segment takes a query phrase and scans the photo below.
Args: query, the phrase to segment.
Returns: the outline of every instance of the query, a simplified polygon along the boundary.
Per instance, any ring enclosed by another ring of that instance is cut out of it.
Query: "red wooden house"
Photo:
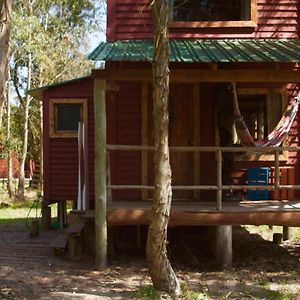
[[[300,50],[299,27],[300,0],[229,0],[225,1],[175,0],[170,2],[170,122],[169,126],[173,191],[174,202],[169,226],[189,225],[273,224],[291,226],[300,226],[300,208],[297,190],[300,180],[298,154],[299,133],[298,116],[294,121],[288,137],[282,145],[290,147],[261,150],[242,155],[243,150],[235,145],[231,149],[234,161],[234,185],[240,185],[231,201],[222,201],[222,190],[236,189],[222,184],[222,150],[218,132],[217,91],[222,83],[236,82],[240,107],[252,135],[259,139],[265,137],[276,125],[286,104],[298,93]],[[86,151],[85,160],[88,171],[85,176],[89,193],[89,208],[94,209],[95,189],[100,184],[107,188],[108,201],[102,202],[108,225],[141,225],[149,223],[153,181],[152,158],[152,75],[151,71],[153,26],[150,0],[107,0],[107,41],[100,44],[90,55],[90,60],[105,61],[105,68],[92,70],[91,76],[31,91],[31,95],[42,98],[44,109],[44,196],[47,203],[70,201],[76,202],[78,191],[78,151],[77,132],[78,120],[87,125]],[[246,170],[251,167],[268,167],[267,189],[271,191],[267,201],[245,201]],[[100,101],[106,113],[106,127],[95,127],[94,112],[94,102]],[[104,165],[108,180],[103,180],[94,174],[95,145],[97,155],[102,155],[102,172]],[[102,143],[101,153],[97,153],[97,145]]]

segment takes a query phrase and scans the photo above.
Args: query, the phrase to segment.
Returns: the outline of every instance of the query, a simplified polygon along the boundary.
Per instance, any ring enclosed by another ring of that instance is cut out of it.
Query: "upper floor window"
[[[256,0],[170,0],[170,9],[171,27],[231,27],[254,26],[256,25]]]

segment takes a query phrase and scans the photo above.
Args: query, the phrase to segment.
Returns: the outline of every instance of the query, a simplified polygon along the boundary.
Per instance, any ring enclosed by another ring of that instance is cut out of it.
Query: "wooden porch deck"
[[[223,202],[222,211],[217,211],[215,202],[180,202],[174,201],[172,204],[171,214],[169,224],[170,227],[178,226],[209,225],[273,225],[292,226],[296,227],[300,226],[300,200],[294,201],[277,201],[271,200],[263,201],[258,201]],[[151,201],[111,201],[107,207],[107,220],[108,226],[123,225],[146,225],[150,223],[151,213]],[[92,210],[88,215],[93,218]]]

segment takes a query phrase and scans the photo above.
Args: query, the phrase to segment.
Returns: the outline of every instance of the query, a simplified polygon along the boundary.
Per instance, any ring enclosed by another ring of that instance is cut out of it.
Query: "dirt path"
[[[132,292],[143,286],[150,284],[147,269],[143,258],[130,257],[122,258],[112,263],[109,268],[99,272],[93,271],[93,265],[87,258],[76,262],[66,259],[59,259],[51,257],[50,246],[51,238],[55,235],[55,231],[44,232],[37,239],[30,239],[27,232],[16,230],[0,229],[0,299],[126,299],[133,299]],[[175,267],[179,278],[185,285],[192,289],[202,291],[198,299],[269,299],[300,300],[300,243],[285,243],[282,247],[276,246],[256,235],[251,235],[242,230],[237,230],[234,236],[234,251],[235,259],[233,271],[219,272],[213,271],[213,264],[205,257],[200,261],[199,265],[188,268],[184,262],[175,257],[176,262]]]

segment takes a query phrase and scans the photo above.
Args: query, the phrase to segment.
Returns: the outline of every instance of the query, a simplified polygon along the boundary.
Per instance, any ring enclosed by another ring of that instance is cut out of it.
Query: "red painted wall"
[[[8,172],[8,163],[7,159],[3,158],[0,158],[0,178],[7,178]],[[12,153],[12,172],[14,177],[17,177],[19,173],[19,166],[20,164],[16,153]],[[0,147],[0,154],[2,150],[3,152],[3,148],[1,147]]]
[[[300,8],[300,4],[298,0],[257,0],[257,14],[258,20],[256,28],[186,28],[182,29],[178,28],[170,28],[170,37],[175,39],[180,38],[297,38],[299,34],[298,23]],[[134,39],[151,39],[153,34],[152,17],[150,6],[151,0],[108,0],[107,11],[107,41]]]
[[[93,156],[93,144],[90,142],[93,138],[93,129],[91,128],[93,124],[93,107],[93,85],[91,79],[86,79],[50,89],[45,91],[43,96],[44,114],[44,195],[45,199],[51,202],[54,202],[62,200],[77,200],[78,163],[77,138],[49,138],[49,99],[54,98],[86,98],[88,102],[88,129],[89,149],[88,154],[91,159]],[[93,181],[93,168],[89,168],[89,173],[90,183],[89,185],[90,191],[92,194],[94,190]]]
[[[89,183],[91,206],[93,208],[94,190],[94,128],[93,95],[93,84],[91,79],[87,79],[52,88],[44,92],[44,191],[45,199],[51,202],[66,200],[77,200],[78,159],[76,138],[49,138],[49,98],[86,98],[88,102],[88,127]],[[116,82],[119,86],[119,92],[107,92],[107,138],[108,144],[141,145],[141,82]],[[123,185],[141,185],[141,156],[139,152],[132,152],[112,151],[110,155],[111,179],[112,184]],[[200,92],[200,146],[215,146],[215,122],[214,91],[217,85],[213,83],[201,83],[199,88]],[[199,169],[201,185],[216,185],[216,159],[214,153],[201,153]],[[235,169],[236,183],[245,183],[245,178],[244,174],[247,167],[254,166],[270,166],[268,162],[235,162]],[[124,191],[113,191],[113,200],[141,200],[141,191]],[[299,116],[294,123],[289,136],[290,144],[294,146],[299,143]],[[297,153],[291,153],[289,160],[286,165],[296,167],[295,183],[300,183],[299,161]],[[215,192],[201,191],[201,200],[215,200]],[[288,85],[290,96],[297,94],[297,87],[293,85]],[[275,87],[275,85],[244,85],[239,87]],[[152,93],[149,89],[149,99]]]
[[[88,103],[88,140],[89,180],[89,189],[91,202],[94,198],[94,121],[93,98],[93,83],[91,79],[85,79],[58,87],[54,87],[44,92],[44,161],[44,198],[51,203],[64,200],[77,200],[78,176],[78,161],[77,138],[49,138],[49,99],[54,98],[86,98]],[[140,134],[141,131],[140,126],[141,122],[140,115],[140,87],[139,83],[123,82],[119,84],[120,88],[120,92],[107,92],[107,140],[108,144],[116,144],[137,145],[141,143]],[[140,184],[141,173],[141,160],[140,153],[112,152],[110,157],[112,184]],[[140,192],[120,191],[112,194],[114,199],[130,200],[140,199]]]

